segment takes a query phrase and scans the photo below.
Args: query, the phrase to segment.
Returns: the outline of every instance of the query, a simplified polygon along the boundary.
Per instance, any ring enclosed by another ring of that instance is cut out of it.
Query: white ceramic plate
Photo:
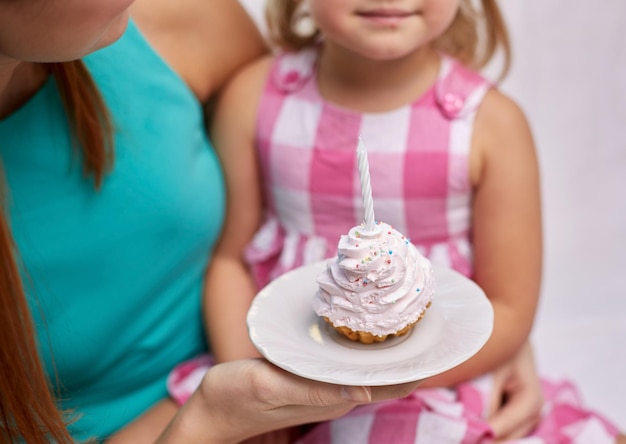
[[[312,299],[317,289],[316,277],[325,267],[324,261],[293,270],[281,276],[259,292],[252,304],[247,316],[248,329],[252,341],[263,356],[276,365],[296,375],[315,380],[346,385],[386,385],[419,380],[441,373],[458,365],[472,356],[485,344],[493,329],[493,308],[480,287],[462,275],[449,269],[435,267],[436,289],[431,306],[422,319],[407,335],[389,339],[381,343],[367,345],[353,342],[340,335],[312,310]]]

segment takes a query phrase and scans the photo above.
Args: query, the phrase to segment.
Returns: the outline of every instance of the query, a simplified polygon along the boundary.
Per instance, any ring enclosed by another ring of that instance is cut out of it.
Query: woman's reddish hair
[[[66,419],[58,408],[48,375],[44,371],[38,352],[38,343],[22,279],[23,271],[18,261],[19,255],[11,233],[6,211],[1,211],[0,217],[0,441],[17,442],[21,440],[30,444],[69,443],[73,441],[67,429]],[[106,107],[85,65],[80,61],[45,65],[55,79],[63,101],[76,145],[82,153],[83,169],[86,174],[93,175],[96,187],[100,187],[105,171],[112,163],[112,129]]]

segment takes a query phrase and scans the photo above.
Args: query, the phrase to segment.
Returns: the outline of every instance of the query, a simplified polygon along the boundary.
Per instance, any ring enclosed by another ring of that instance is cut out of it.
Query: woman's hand
[[[304,379],[284,371],[261,359],[250,359],[230,362],[212,367],[206,374],[200,387],[178,413],[158,442],[163,443],[207,442],[214,443],[235,443],[274,430],[282,429],[295,425],[324,421],[342,416],[359,404],[407,396],[416,388],[419,382],[383,387],[359,387],[335,385]]]
[[[298,427],[290,427],[292,428],[282,429],[265,433],[264,434],[255,436],[244,441],[242,444],[290,444],[296,442],[299,437],[301,433]]]
[[[540,418],[543,401],[540,383],[537,373],[530,343],[526,342],[517,354],[508,362],[493,372],[494,384],[490,406],[490,413],[489,422],[494,431],[496,439],[500,441],[511,440],[525,436],[536,426]]]

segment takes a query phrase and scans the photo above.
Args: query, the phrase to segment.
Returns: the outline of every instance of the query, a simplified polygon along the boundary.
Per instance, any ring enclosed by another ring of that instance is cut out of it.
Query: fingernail
[[[366,403],[371,401],[371,392],[370,388],[366,387],[356,386],[342,386],[341,391],[341,396],[344,400],[352,402]]]

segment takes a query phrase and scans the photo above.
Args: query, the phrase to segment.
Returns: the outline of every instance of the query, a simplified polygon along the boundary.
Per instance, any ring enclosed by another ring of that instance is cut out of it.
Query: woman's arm
[[[485,346],[472,358],[454,369],[428,381],[426,385],[449,385],[472,378],[493,370],[512,358],[517,353],[528,338],[534,319],[539,297],[542,263],[542,239],[539,174],[534,144],[525,116],[514,102],[496,90],[491,90],[487,95],[477,114],[470,161],[470,174],[474,187],[472,226],[472,240],[474,247],[475,280],[483,289],[493,305],[495,317],[493,333]]]
[[[249,339],[246,324],[246,315],[257,290],[244,260],[244,250],[260,226],[262,211],[262,183],[260,177],[255,145],[255,133],[258,103],[268,70],[271,58],[265,58],[244,69],[225,89],[217,105],[211,132],[225,174],[227,189],[227,208],[224,228],[207,274],[204,299],[205,324],[209,334],[213,354],[219,362],[259,356]]]
[[[159,402],[121,430],[105,442],[108,444],[123,444],[127,443],[140,444],[153,444],[161,435],[167,426],[173,419],[179,411],[179,406],[172,400],[167,398]]]
[[[214,96],[239,69],[249,62],[267,53],[268,49],[256,26],[237,0],[178,0],[174,2],[167,0],[136,0],[131,9],[132,17],[142,32],[154,48],[164,59],[185,81],[201,102],[205,103]]]
[[[272,430],[283,429],[294,425],[324,421],[342,416],[359,404],[406,396],[418,386],[416,382],[393,386],[375,387],[340,386],[303,379],[275,367],[262,359],[230,362],[213,367],[206,375],[200,387],[166,430],[159,443],[195,443],[200,442],[223,443],[234,443]]]
[[[183,407],[176,411],[170,406],[159,404],[110,440],[109,444],[142,443],[199,443],[226,444],[240,442],[250,437],[296,425],[322,421],[340,417],[359,404],[379,401],[406,396],[418,386],[417,382],[391,386],[375,387],[342,386],[307,380],[288,373],[260,359],[248,359],[217,365],[208,371],[198,389]]]

